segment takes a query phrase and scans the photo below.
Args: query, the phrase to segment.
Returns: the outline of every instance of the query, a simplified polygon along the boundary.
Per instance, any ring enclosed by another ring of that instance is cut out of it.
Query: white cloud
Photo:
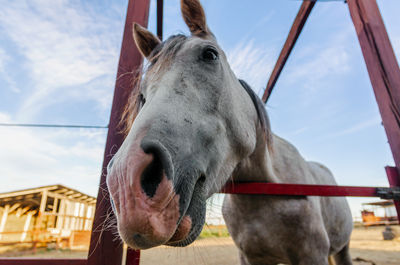
[[[89,93],[82,93],[82,87],[76,88],[107,74],[114,78],[118,56],[121,29],[115,30],[117,23],[99,14],[94,14],[84,8],[83,4],[70,1],[10,1],[2,4],[0,11],[0,25],[3,31],[15,44],[19,52],[25,57],[26,61],[22,63],[27,67],[30,77],[34,84],[34,88],[24,102],[19,112],[19,118],[29,118],[41,111],[47,105],[53,104],[58,100],[63,100],[77,94],[70,93],[73,89],[81,91],[80,98],[98,101],[103,101],[105,96],[111,101],[112,86],[109,90],[103,92],[104,86],[93,90]]]
[[[6,127],[0,127],[0,162],[5,166],[0,167],[0,192],[45,185],[50,185],[59,183],[76,188],[84,192],[92,195],[96,195],[100,176],[101,165],[104,151],[104,144],[106,136],[106,131],[102,131],[83,129],[76,130],[56,129],[38,129]],[[10,117],[6,114],[0,112],[0,122],[10,122]]]
[[[231,67],[237,77],[242,79],[248,82],[256,92],[263,91],[267,82],[270,73],[274,65],[274,60],[272,56],[272,49],[265,48],[265,45],[257,46],[254,44],[254,40],[245,40],[236,45],[233,49],[227,51],[226,53]]]
[[[5,50],[0,48],[0,72],[3,72],[5,68],[6,61],[10,59],[9,58],[6,54]]]
[[[9,85],[10,89],[14,92],[19,93],[20,91],[17,87],[16,83],[15,82],[10,76],[7,70],[7,65],[11,58],[6,52],[3,48],[0,47],[0,78],[1,78]]]
[[[11,119],[10,115],[9,115],[5,113],[0,112],[0,122],[3,123],[7,123],[11,121]]]

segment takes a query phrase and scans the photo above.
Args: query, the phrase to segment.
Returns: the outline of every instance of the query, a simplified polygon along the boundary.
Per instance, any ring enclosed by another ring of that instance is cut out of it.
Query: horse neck
[[[255,150],[250,156],[242,160],[232,176],[233,180],[239,182],[259,182],[282,183],[304,183],[308,182],[309,174],[307,174],[309,167],[307,162],[302,157],[294,146],[285,140],[274,134],[272,134],[272,140],[269,147],[267,144],[261,128],[257,132],[257,141]]]
[[[236,168],[232,175],[232,179],[236,182],[278,182],[273,169],[273,152],[274,154],[273,146],[267,146],[267,142],[265,138],[265,133],[262,129],[261,126],[257,126],[257,139],[254,151],[251,155],[243,159]]]

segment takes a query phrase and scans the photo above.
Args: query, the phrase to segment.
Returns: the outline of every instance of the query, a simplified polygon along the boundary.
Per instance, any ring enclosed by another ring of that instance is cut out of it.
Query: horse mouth
[[[166,244],[169,245],[175,245],[186,240],[190,233],[192,226],[192,219],[187,215],[183,217],[176,230],[174,234],[169,240]]]
[[[205,205],[202,204],[203,200],[199,199],[198,196],[192,196],[195,194],[198,194],[204,184],[206,178],[204,174],[200,174],[196,183],[194,186],[188,206],[188,207],[179,223],[175,233],[171,238],[165,245],[177,247],[182,247],[186,246],[190,244],[197,238],[201,231],[204,223],[205,211]],[[193,198],[197,197],[197,199]]]

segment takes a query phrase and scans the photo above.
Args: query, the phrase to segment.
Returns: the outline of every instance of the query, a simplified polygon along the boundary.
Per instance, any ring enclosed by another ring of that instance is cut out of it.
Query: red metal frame
[[[90,248],[88,259],[32,259],[0,258],[0,265],[45,265],[49,264],[66,265],[110,265],[121,264],[122,258],[122,245],[114,240],[112,233],[101,229],[110,208],[109,202],[106,195],[107,187],[105,182],[106,168],[112,154],[116,152],[123,140],[122,136],[119,132],[118,123],[132,87],[132,76],[125,73],[134,72],[140,68],[142,59],[133,42],[132,35],[132,25],[133,21],[147,27],[149,9],[149,0],[129,0],[127,14],[112,108],[99,190]],[[400,71],[377,5],[375,0],[347,0],[351,16],[356,29],[367,67],[394,158],[397,167],[385,167],[391,187],[400,187],[400,177],[398,169],[400,164]],[[258,183],[236,183],[226,185],[222,191],[226,193],[245,194],[260,194],[292,196],[336,196],[379,197],[378,188],[374,187],[364,187],[294,184]],[[266,102],[292,50],[315,3],[311,1],[304,1],[294,22],[284,46],[272,73],[263,97],[264,102]],[[163,0],[157,0],[157,35],[162,39]],[[140,252],[128,250],[127,254],[126,265],[139,265],[140,257]],[[400,201],[395,202],[398,215],[400,221]]]
[[[163,40],[163,5],[163,0],[157,0],[157,35],[160,40]]]
[[[285,65],[290,54],[309,16],[316,2],[314,1],[303,1],[303,2],[293,23],[287,38],[283,47],[273,70],[268,81],[266,88],[263,95],[262,100],[265,104],[267,102],[278,79],[282,70]]]
[[[342,196],[365,197],[380,197],[377,187],[342,186],[326,185],[291,184],[271,183],[260,183],[230,183],[223,188],[221,192],[231,194],[239,194],[262,195],[269,194],[267,195],[300,196]]]
[[[104,223],[109,215],[113,214],[111,209],[106,182],[107,166],[113,154],[115,154],[121,145],[124,139],[119,123],[122,114],[132,92],[133,81],[139,77],[139,70],[142,64],[143,59],[134,42],[132,32],[133,21],[147,28],[150,0],[130,0],[128,4],[127,13],[122,43],[117,75],[112,106],[106,145],[105,150],[96,209],[87,265],[110,265],[121,264],[123,252],[123,246],[112,231],[104,230]],[[128,250],[129,255],[136,256],[138,260],[140,253]]]
[[[400,178],[399,173],[396,167],[385,167],[389,183],[391,187],[400,187]],[[394,202],[396,208],[398,220],[400,221],[400,201],[396,200]]]
[[[22,258],[1,258],[0,261],[0,265],[87,265],[88,260],[86,259],[44,259]]]

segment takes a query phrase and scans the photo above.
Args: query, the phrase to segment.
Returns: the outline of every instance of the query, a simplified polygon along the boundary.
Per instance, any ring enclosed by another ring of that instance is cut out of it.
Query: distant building
[[[364,226],[379,225],[398,224],[397,214],[395,209],[394,202],[390,200],[383,200],[385,201],[380,201],[368,203],[363,203],[363,210],[361,211],[362,217],[362,221]]]
[[[88,248],[95,208],[96,198],[73,189],[60,185],[52,185],[4,193],[0,193],[0,246],[31,243],[32,247],[43,246],[54,242],[58,247],[79,248]]]

